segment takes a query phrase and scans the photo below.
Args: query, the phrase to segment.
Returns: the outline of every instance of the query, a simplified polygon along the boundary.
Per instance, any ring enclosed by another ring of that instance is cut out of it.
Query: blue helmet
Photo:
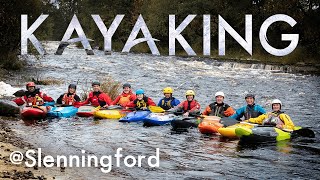
[[[144,94],[144,90],[143,89],[139,89],[137,90],[136,91],[136,95],[143,94]]]

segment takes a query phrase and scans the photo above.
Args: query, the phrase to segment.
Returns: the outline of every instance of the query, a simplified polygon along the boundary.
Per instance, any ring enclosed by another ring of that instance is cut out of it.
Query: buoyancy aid
[[[198,102],[196,100],[188,101],[187,100],[183,102],[183,111],[185,112],[189,111],[195,107],[196,106],[198,106]]]
[[[168,110],[172,108],[173,108],[171,104],[171,103],[175,98],[174,97],[170,97],[169,100],[166,101],[166,99],[164,97],[161,101],[161,106],[159,106],[165,110]]]
[[[124,105],[130,102],[130,96],[132,95],[123,96],[122,94],[121,96],[118,103],[120,105]]]
[[[75,95],[75,93],[72,94],[68,96],[68,93],[65,93],[62,99],[62,104],[71,105],[73,105],[76,100],[74,99]]]
[[[26,94],[24,98],[23,99],[27,104],[27,105],[31,106],[32,105],[42,105],[44,102],[43,97],[43,93],[38,89],[37,89],[33,92],[26,91],[25,94]]]
[[[135,104],[137,109],[141,109],[143,107],[147,107],[148,97],[144,96],[141,100],[136,99],[134,100],[134,104]]]
[[[211,110],[210,114],[208,115],[213,116],[225,117],[224,111],[226,111],[230,106],[224,103],[220,104],[219,104],[215,102],[216,103],[211,103],[209,106]]]
[[[255,118],[259,116],[260,114],[261,116],[261,113],[255,110],[255,104],[251,105],[247,105],[246,109],[244,113],[245,120],[246,119]]]

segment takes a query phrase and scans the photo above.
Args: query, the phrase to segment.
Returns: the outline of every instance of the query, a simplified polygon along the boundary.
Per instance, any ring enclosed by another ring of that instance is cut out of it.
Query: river
[[[278,98],[283,102],[283,110],[290,115],[295,124],[306,127],[311,127],[316,133],[316,138],[311,140],[300,138],[295,140],[255,146],[243,146],[238,144],[238,140],[226,140],[214,135],[210,136],[200,134],[197,129],[191,129],[188,133],[176,134],[171,132],[170,126],[154,127],[147,128],[138,123],[123,124],[113,120],[106,120],[94,121],[90,118],[84,118],[56,119],[44,126],[26,126],[21,122],[11,125],[16,131],[19,137],[42,149],[45,154],[53,155],[81,155],[81,149],[88,153],[99,156],[116,154],[116,148],[123,148],[123,155],[143,156],[155,155],[156,148],[160,148],[160,168],[149,168],[145,161],[141,167],[113,167],[111,172],[107,174],[102,173],[99,168],[75,168],[67,169],[65,173],[72,174],[73,179],[109,179],[116,178],[153,179],[269,179],[318,179],[320,175],[320,142],[319,137],[320,123],[320,77],[316,76],[285,73],[277,70],[271,70],[259,69],[259,65],[249,69],[246,64],[236,68],[230,63],[218,63],[211,60],[192,57],[186,58],[163,56],[155,56],[144,54],[128,54],[114,53],[104,56],[104,52],[96,50],[94,55],[88,56],[83,49],[78,49],[74,47],[67,48],[61,56],[53,54],[59,46],[54,42],[48,42],[45,47],[49,54],[39,61],[30,56],[28,61],[36,67],[15,76],[10,80],[14,85],[25,81],[25,77],[53,78],[63,80],[61,85],[40,86],[46,93],[55,99],[65,92],[69,83],[78,82],[78,91],[89,86],[91,81],[109,76],[120,82],[130,82],[134,89],[143,88],[148,96],[158,102],[162,95],[162,89],[167,86],[174,88],[174,96],[182,100],[187,89],[194,89],[202,110],[212,101],[215,92],[222,91],[226,94],[225,102],[235,108],[245,105],[244,95],[249,92],[256,94],[256,103],[262,105],[269,112],[271,99]]]

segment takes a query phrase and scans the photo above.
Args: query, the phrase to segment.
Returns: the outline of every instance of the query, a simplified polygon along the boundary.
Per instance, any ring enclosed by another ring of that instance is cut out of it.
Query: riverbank
[[[10,129],[9,124],[14,125],[12,124],[21,123],[16,118],[9,118],[7,116],[5,121],[2,116],[0,119],[0,178],[3,179],[45,179],[49,180],[52,179],[56,179],[60,177],[64,177],[65,172],[64,174],[65,168],[49,168],[39,167],[30,168],[25,166],[24,161],[18,165],[13,164],[10,160],[10,154],[15,151],[25,152],[29,149],[35,149],[32,145],[27,142],[25,142],[20,138],[16,136],[15,129]]]

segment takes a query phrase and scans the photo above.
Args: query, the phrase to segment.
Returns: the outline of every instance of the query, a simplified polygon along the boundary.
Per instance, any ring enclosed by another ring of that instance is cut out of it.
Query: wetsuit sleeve
[[[80,102],[81,101],[80,97],[76,94],[75,94],[74,98],[76,102]]]
[[[45,94],[43,94],[43,98],[42,99],[46,102],[50,102],[54,101],[53,98]]]
[[[109,94],[104,94],[103,97],[103,102],[104,100],[109,107],[112,103],[111,98],[107,95]]]
[[[111,105],[114,105],[118,104],[119,101],[121,97],[121,95],[118,95],[116,99],[113,101],[112,101]]]
[[[279,115],[280,121],[281,119],[284,123],[283,129],[289,129],[293,130],[294,128],[294,124],[291,119],[287,114],[281,114]]]
[[[262,124],[263,121],[266,117],[267,119],[267,114],[263,114],[255,118],[250,118],[248,121],[252,123],[261,124]]]
[[[62,95],[57,99],[56,103],[58,104],[62,104],[62,101],[64,94]]]
[[[130,101],[134,101],[136,99],[136,95],[135,94],[131,94],[129,99]]]
[[[162,105],[161,101],[162,103],[162,99],[160,99],[157,106],[159,106],[159,107]]]
[[[211,113],[211,109],[210,106],[205,107],[207,108],[201,113],[204,115],[209,115]]]
[[[148,106],[156,106],[155,102],[150,98],[148,98],[148,103],[147,101]]]
[[[25,102],[22,98],[25,98],[23,97],[19,97],[21,98],[17,98],[12,101],[14,102],[19,106],[23,105]]]
[[[227,118],[228,117],[232,115],[236,113],[235,112],[233,108],[232,107],[228,107],[224,112],[224,114]]]
[[[260,112],[262,114],[266,114],[267,113],[265,109],[261,106],[259,104],[258,108],[258,112]]]
[[[230,117],[234,119],[241,120],[239,119],[243,116],[245,108],[247,107],[245,106],[236,110],[235,114],[234,114]]]
[[[179,105],[180,103],[180,101],[179,100],[175,98],[173,102],[172,100],[172,106],[174,107]]]

